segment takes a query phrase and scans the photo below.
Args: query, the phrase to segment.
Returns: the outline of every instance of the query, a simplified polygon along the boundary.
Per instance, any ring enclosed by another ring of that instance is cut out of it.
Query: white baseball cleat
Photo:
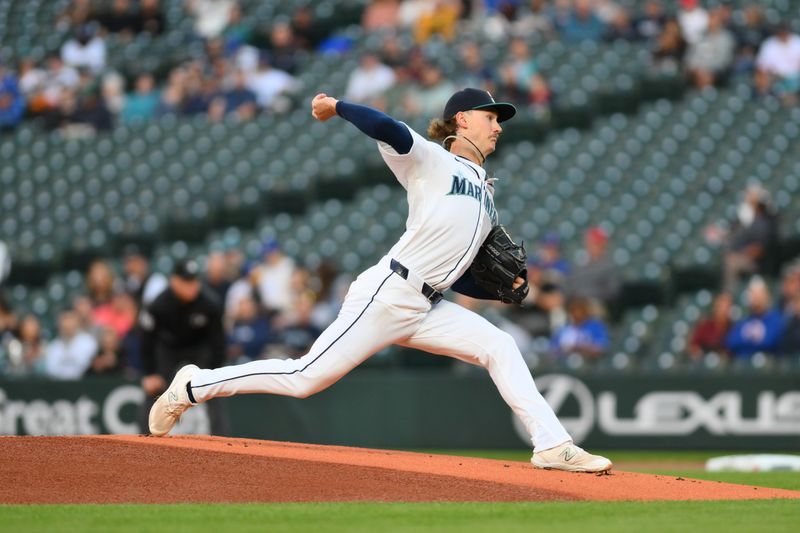
[[[611,461],[604,457],[596,455],[592,455],[570,441],[556,447],[538,452],[534,452],[531,461],[536,468],[561,470],[575,472],[602,472],[610,470],[613,465]]]
[[[193,405],[190,401],[186,387],[199,367],[192,364],[183,367],[178,371],[166,391],[156,400],[149,413],[149,431],[154,436],[164,436],[175,426],[184,412]]]

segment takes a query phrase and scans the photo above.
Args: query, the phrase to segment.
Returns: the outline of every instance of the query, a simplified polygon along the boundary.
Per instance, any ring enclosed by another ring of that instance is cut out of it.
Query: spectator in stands
[[[252,37],[253,29],[249,23],[244,19],[241,7],[238,3],[234,3],[229,12],[229,17],[226,26],[221,35],[221,42],[224,43],[224,49],[227,54],[231,54],[242,46],[248,43]]]
[[[413,33],[416,43],[423,43],[427,41],[434,35],[440,35],[445,41],[450,41],[454,38],[462,7],[460,0],[433,0],[431,8],[425,11],[417,18]]]
[[[602,20],[598,16],[594,9],[591,0],[574,0],[572,8],[561,30],[562,38],[569,43],[578,43],[585,40],[600,41],[605,31],[605,26]]]
[[[389,67],[396,70],[402,67],[406,67],[409,59],[409,53],[401,44],[397,35],[392,34],[383,39],[379,55],[380,62]]]
[[[295,269],[295,261],[283,253],[279,242],[275,239],[269,239],[263,244],[261,252],[261,262],[257,267],[258,290],[261,303],[269,312],[286,313],[291,312],[292,304],[291,278]]]
[[[165,31],[166,27],[166,21],[160,5],[160,0],[140,0],[140,9],[138,15],[138,32],[146,32],[154,36],[159,35]]]
[[[537,116],[542,117],[548,117],[553,98],[553,94],[549,85],[545,78],[541,75],[537,75],[532,76],[526,103],[528,108]]]
[[[279,22],[273,25],[270,33],[268,53],[270,63],[274,68],[288,73],[294,75],[297,73],[300,49],[298,47],[290,24],[286,22]]]
[[[515,26],[518,21],[519,9],[519,0],[504,0],[496,1],[492,0],[485,5],[485,9],[481,10],[481,6],[473,8],[473,16],[475,27],[480,27],[481,31],[488,39],[496,42],[505,41],[509,35],[520,36],[529,35],[524,33],[520,33]]]
[[[236,246],[229,246],[224,250],[226,273],[226,278],[232,282],[241,276],[244,266],[247,260],[242,250]]]
[[[259,271],[256,262],[247,262],[242,265],[240,275],[231,285],[227,292],[226,298],[224,302],[224,308],[225,324],[229,326],[234,322],[239,309],[239,305],[242,299],[251,298],[261,307],[261,302],[259,288]]]
[[[234,82],[232,87],[224,92],[224,97],[225,113],[234,115],[241,121],[251,120],[256,114],[257,110],[256,94],[247,87],[247,76],[245,72],[241,71],[237,71],[234,75]]]
[[[398,22],[401,27],[409,29],[415,27],[421,17],[432,10],[434,5],[430,0],[403,0],[401,3],[398,15]]]
[[[297,83],[294,77],[283,71],[274,68],[270,65],[268,56],[265,53],[260,58],[258,69],[248,77],[248,88],[255,93],[258,105],[263,109],[274,111],[285,111],[288,107],[285,95],[292,93],[295,89]]]
[[[96,91],[91,91],[79,96],[75,89],[64,88],[61,93],[57,108],[46,114],[45,119],[45,126],[50,129],[60,129],[62,135],[80,138],[92,137],[97,130],[109,130],[112,126],[112,117],[105,103]]]
[[[19,88],[23,96],[28,103],[28,107],[32,112],[37,113],[41,112],[46,106],[40,102],[35,100],[42,98],[41,93],[45,86],[48,77],[46,71],[38,66],[36,61],[32,58],[22,58],[18,65],[18,70]]]
[[[377,55],[371,52],[366,52],[362,56],[356,69],[351,72],[345,92],[345,98],[349,101],[370,105],[386,91],[392,87],[396,80],[395,72],[389,67],[381,62]]]
[[[480,49],[474,41],[468,41],[461,46],[459,50],[462,66],[459,70],[460,77],[457,81],[458,87],[471,87],[484,89],[493,94],[496,90],[496,76],[494,70],[486,64],[481,54]]]
[[[699,41],[706,31],[708,25],[709,15],[707,11],[699,5],[699,0],[680,0],[680,9],[678,10],[677,19],[680,26],[682,35],[688,44],[691,45]]]
[[[132,9],[130,4],[130,0],[114,0],[109,10],[98,13],[95,18],[104,30],[109,33],[118,34],[123,39],[128,40],[141,30],[139,19]]]
[[[45,353],[45,342],[42,337],[40,322],[35,315],[29,314],[22,318],[15,336],[6,337],[5,349],[0,345],[0,353],[5,352],[5,362],[0,360],[0,375],[23,376],[40,375],[44,373]]]
[[[700,89],[720,83],[727,75],[733,64],[735,49],[735,40],[733,34],[723,26],[719,9],[710,12],[706,31],[695,41],[689,44],[686,56],[686,66],[695,86]]]
[[[681,72],[683,61],[687,48],[687,44],[683,36],[679,25],[676,19],[667,19],[664,25],[663,31],[657,37],[653,49],[653,66],[657,72],[670,73]]]
[[[796,356],[800,355],[800,294],[796,294],[788,301],[788,305],[784,317],[784,326],[782,330],[782,335],[779,343],[778,352],[780,355],[791,356]]]
[[[137,312],[137,307],[135,302],[131,296],[125,292],[117,292],[113,296],[110,302],[95,307],[92,312],[92,321],[95,327],[103,330],[108,329],[113,331],[120,340],[125,337],[135,324]]]
[[[0,58],[0,134],[13,130],[21,122],[25,109],[25,103],[24,98],[19,88],[19,82],[15,74],[6,67]]]
[[[610,25],[620,12],[627,10],[616,0],[590,0],[593,10],[596,15],[606,26]]]
[[[124,290],[133,298],[137,306],[145,305],[149,303],[167,287],[167,279],[163,274],[151,272],[149,261],[140,248],[135,245],[128,245],[123,250],[122,260],[123,276],[122,282]]]
[[[124,88],[125,82],[123,77],[119,74],[115,72],[109,72],[102,76],[100,94],[102,100],[111,115],[115,117],[121,113],[125,106],[125,99]]]
[[[45,360],[45,372],[51,378],[64,380],[79,379],[88,369],[97,350],[98,344],[94,337],[87,332],[79,329],[79,320],[73,311],[65,311],[59,317],[59,336],[49,343],[46,349]]]
[[[658,0],[648,0],[644,6],[642,15],[636,18],[632,24],[640,39],[653,42],[660,36],[665,26],[667,19],[662,2]]]
[[[505,61],[501,64],[499,72],[503,90],[514,102],[525,102],[534,78],[539,72],[539,67],[526,41],[521,38],[512,38],[509,44],[509,54]]]
[[[397,27],[398,23],[399,10],[401,1],[397,0],[371,0],[364,10],[361,21],[361,26],[368,34],[383,29],[393,29]]]
[[[126,360],[125,351],[120,342],[120,338],[114,330],[110,328],[103,328],[100,333],[98,347],[91,362],[89,367],[86,372],[85,376],[114,375],[118,375],[122,374],[126,367]]]
[[[607,42],[613,42],[617,40],[632,41],[640,40],[640,36],[634,25],[628,12],[624,9],[618,9],[615,15],[606,28],[603,35],[603,39]]]
[[[800,296],[800,264],[797,261],[787,266],[782,277],[780,293],[778,300],[778,307],[785,314],[787,314],[792,303],[796,296]]]
[[[261,358],[267,346],[273,339],[273,334],[271,326],[267,318],[260,313],[256,301],[249,297],[244,297],[239,301],[238,308],[227,342],[227,352],[228,360],[233,364],[239,364]]]
[[[184,95],[182,104],[180,108],[181,113],[185,115],[196,115],[208,113],[211,120],[219,120],[225,115],[225,99],[220,88],[220,78],[214,75],[203,77],[200,72],[195,72],[190,68],[189,74],[186,78],[187,82],[184,86]],[[218,111],[215,116],[214,110]]]
[[[46,61],[47,65],[46,78],[43,84],[42,97],[42,107],[41,112],[55,110],[60,105],[62,96],[65,89],[74,89],[78,87],[80,78],[77,70],[67,65],[65,65],[59,56],[54,55],[49,57]]]
[[[731,295],[723,292],[715,297],[710,314],[702,318],[694,327],[690,335],[687,345],[687,352],[692,359],[697,360],[707,353],[714,352],[722,355],[726,350],[725,342],[732,325],[731,315],[732,301]]]
[[[592,315],[592,303],[586,298],[574,297],[567,304],[568,324],[556,331],[551,340],[551,350],[554,355],[563,357],[573,353],[577,353],[591,359],[595,359],[605,354],[609,347],[609,336],[606,324]]]
[[[134,92],[127,95],[125,99],[125,104],[121,116],[123,123],[129,124],[137,120],[149,120],[154,117],[158,108],[160,96],[155,87],[155,82],[153,76],[148,73],[142,73],[136,79]]]
[[[551,280],[541,276],[541,272],[537,270],[539,277],[536,284],[530,284],[531,288],[523,306],[508,307],[509,318],[525,330],[527,334],[534,338],[544,337],[550,339],[554,333],[566,325],[567,319],[563,292],[558,284]],[[529,280],[533,269],[529,267]]]
[[[103,260],[97,260],[91,263],[87,271],[85,283],[86,283],[87,293],[94,309],[101,305],[110,303],[115,293],[115,284],[116,280],[115,275],[109,264]]]
[[[561,256],[561,240],[557,233],[553,232],[548,232],[542,239],[538,250],[534,257],[529,259],[529,265],[533,266],[541,271],[542,275],[555,281],[563,281],[570,273],[570,266],[567,260]]]
[[[443,109],[450,96],[456,91],[455,85],[444,78],[440,68],[436,64],[428,63],[423,70],[420,85],[412,86],[406,96],[405,105],[406,110],[409,114],[417,116],[434,116]]]
[[[738,225],[728,236],[727,249],[724,257],[723,288],[726,292],[735,293],[740,277],[755,274],[762,271],[762,265],[772,260],[770,254],[774,252],[773,245],[776,232],[775,218],[770,209],[768,192],[757,184],[750,184],[745,191],[744,203],[740,206]]]
[[[352,281],[352,277],[348,274],[342,272],[336,263],[330,259],[325,259],[320,263],[315,272],[311,284],[316,296],[312,320],[314,324],[323,329],[333,322],[340,310],[346,294]]]
[[[57,16],[55,25],[58,30],[63,31],[81,26],[89,22],[92,12],[91,0],[71,0],[71,2],[65,6],[64,10]]]
[[[72,302],[72,312],[74,312],[78,322],[78,328],[81,330],[86,331],[93,335],[100,333],[93,322],[93,308],[91,300],[86,295],[77,295]]]
[[[608,251],[609,237],[605,230],[597,226],[589,229],[585,236],[585,254],[571,272],[565,284],[568,297],[580,296],[596,300],[600,304],[607,310],[614,304],[618,297],[622,286],[622,280],[618,267],[613,261]]]
[[[185,5],[186,10],[195,20],[194,29],[196,34],[203,39],[208,39],[220,36],[229,23],[232,10],[236,4],[236,0],[186,0]]]
[[[228,290],[230,289],[231,283],[227,276],[227,261],[224,252],[212,252],[207,256],[205,277],[203,281],[206,288],[215,295],[220,302],[225,302],[227,297]]]
[[[295,41],[296,47],[306,50],[314,50],[326,36],[327,32],[315,19],[313,10],[307,5],[302,5],[296,9],[292,16],[291,24]]]
[[[299,357],[306,353],[322,332],[312,321],[315,298],[311,291],[306,291],[295,300],[293,308],[281,326],[278,333],[281,353],[292,358]]]
[[[761,277],[754,277],[748,285],[745,296],[748,308],[745,316],[734,324],[726,339],[726,347],[733,356],[740,359],[748,359],[758,352],[773,354],[778,353],[779,343],[783,332],[784,320],[782,314],[777,309],[771,308],[771,300],[769,289]]]
[[[781,24],[776,30],[773,36],[764,41],[758,53],[756,60],[756,70],[755,85],[760,95],[774,94],[780,98],[785,104],[790,105],[797,102],[797,94],[800,89],[800,36],[791,32],[787,25]]]
[[[537,34],[549,39],[553,37],[554,33],[554,27],[552,18],[549,13],[549,8],[546,0],[530,0],[527,11],[520,14],[516,21],[512,22],[512,34],[520,37]]]
[[[106,64],[107,54],[105,41],[101,36],[97,35],[93,27],[89,25],[83,25],[77,29],[74,37],[66,41],[61,49],[61,57],[65,65],[77,68],[85,67],[95,74],[103,70]]]
[[[735,25],[733,30],[737,43],[737,52],[734,67],[734,74],[751,74],[755,69],[756,56],[761,45],[769,36],[770,32],[761,7],[755,4],[743,7],[741,24]]]
[[[181,73],[180,81],[176,81],[174,76],[177,70],[170,75],[170,80],[164,89],[160,94],[159,100],[155,113],[156,117],[161,117],[169,115],[179,115],[183,110],[185,92],[183,85],[183,79]]]

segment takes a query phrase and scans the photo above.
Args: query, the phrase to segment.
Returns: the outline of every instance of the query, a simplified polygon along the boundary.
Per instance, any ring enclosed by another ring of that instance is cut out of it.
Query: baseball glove
[[[520,304],[528,294],[529,289],[527,281],[527,256],[523,245],[516,244],[502,225],[498,225],[492,229],[479,250],[470,268],[471,274],[476,284],[484,289],[504,303]],[[517,277],[525,279],[523,285],[514,290],[513,285]]]

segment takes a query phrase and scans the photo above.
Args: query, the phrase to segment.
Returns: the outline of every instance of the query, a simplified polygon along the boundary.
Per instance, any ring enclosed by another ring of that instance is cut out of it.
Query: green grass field
[[[615,532],[628,531],[661,532],[693,530],[707,532],[760,531],[796,531],[800,520],[800,502],[787,500],[769,501],[709,502],[614,502],[470,504],[381,504],[375,503],[311,504],[161,505],[82,505],[0,506],[0,532],[100,532],[107,533],[149,531],[234,533],[251,531],[324,533],[336,531],[357,532],[477,532],[556,531],[560,533]],[[760,486],[800,490],[800,474],[787,472],[761,473],[708,473],[700,469],[678,470],[648,469],[645,464],[640,470],[660,474],[716,480]],[[696,462],[721,453],[691,452],[628,452],[606,451],[616,461],[662,464],[667,461]],[[445,453],[527,461],[530,453],[516,452],[449,451]]]

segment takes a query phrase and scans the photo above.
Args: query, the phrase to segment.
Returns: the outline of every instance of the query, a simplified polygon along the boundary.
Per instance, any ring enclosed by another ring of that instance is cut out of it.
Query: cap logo
[[[496,103],[493,97],[489,91],[486,91],[486,93],[489,97],[492,102],[492,103]]]

